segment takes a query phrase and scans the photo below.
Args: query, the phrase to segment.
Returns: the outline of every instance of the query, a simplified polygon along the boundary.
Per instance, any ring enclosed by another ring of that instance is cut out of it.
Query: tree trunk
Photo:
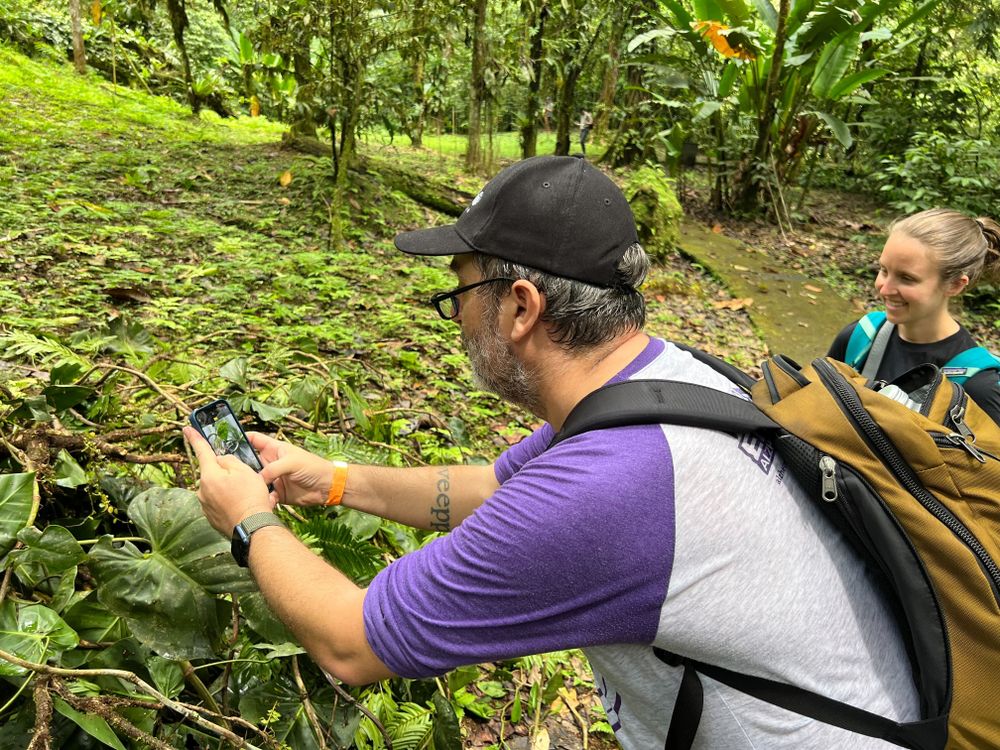
[[[69,11],[71,22],[74,65],[76,73],[83,75],[86,70],[86,62],[81,20],[80,0],[70,0],[69,5]]]
[[[292,54],[293,74],[298,84],[296,94],[296,105],[290,128],[292,134],[315,137],[317,133],[317,119],[314,109],[314,103],[312,94],[304,95],[303,92],[312,90],[310,84],[315,78],[312,64],[308,51],[311,44],[311,34],[307,34],[304,44]]]
[[[485,70],[486,60],[485,29],[487,10],[487,0],[475,0],[472,40],[472,62],[469,89],[469,107],[468,140],[465,163],[466,169],[474,172],[480,170],[482,165],[481,134],[481,117],[485,88]]]
[[[178,48],[181,57],[187,97],[193,113],[198,114],[201,107],[200,101],[194,90],[189,59],[184,40],[184,33],[189,24],[185,6],[185,0],[167,0],[167,4],[175,43]]]
[[[409,57],[411,61],[411,82],[413,95],[416,106],[416,120],[408,124],[407,130],[413,147],[422,148],[422,137],[425,126],[427,102],[424,89],[426,72],[427,49],[429,44],[429,36],[426,30],[429,19],[425,0],[415,0],[413,8],[413,19],[411,29],[411,35],[412,41],[409,45]]]
[[[537,14],[529,25],[533,30],[531,35],[530,58],[531,80],[529,81],[524,116],[524,122],[521,128],[521,138],[522,158],[528,158],[537,155],[537,139],[539,104],[539,95],[543,70],[543,58],[542,60],[545,21],[549,13],[547,3],[543,0]],[[531,18],[530,11],[533,4],[530,0],[522,0],[522,12],[526,18]]]
[[[786,23],[789,10],[789,0],[780,0],[774,48],[768,77],[765,86],[763,108],[759,116],[756,142],[752,151],[750,161],[744,169],[741,175],[738,199],[738,205],[745,210],[751,210],[757,208],[760,189],[758,177],[758,167],[762,164],[766,165],[770,164],[772,126],[777,109],[777,99],[779,95],[779,83],[782,71],[783,55],[786,38]]]
[[[613,24],[607,47],[607,59],[602,78],[602,85],[596,115],[594,119],[594,131],[595,137],[601,135],[607,131],[611,114],[615,110],[614,102],[619,76],[619,63],[623,41],[630,14],[625,6],[618,6],[619,11]]]

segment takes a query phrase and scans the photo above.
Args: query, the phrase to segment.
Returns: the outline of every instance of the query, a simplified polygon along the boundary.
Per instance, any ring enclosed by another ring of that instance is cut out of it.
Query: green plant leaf
[[[88,479],[86,472],[76,461],[68,451],[61,449],[58,454],[53,470],[55,477],[55,484],[62,487],[73,488],[87,483]]]
[[[248,371],[248,361],[246,357],[236,357],[226,362],[220,369],[219,373],[221,377],[237,386],[244,391],[249,390],[247,375]]]
[[[72,385],[51,385],[42,390],[47,402],[58,411],[69,409],[81,403],[94,394],[94,389],[89,387]]]
[[[76,630],[80,637],[92,642],[116,642],[125,638],[130,634],[123,618],[113,614],[97,600],[96,592],[87,592],[87,597],[71,605],[65,613],[64,618],[67,623]]]
[[[14,601],[8,600],[0,604],[0,649],[35,663],[43,663],[53,656],[78,645],[80,637],[54,611],[40,604],[16,605]],[[26,669],[4,661],[0,661],[0,676],[11,676],[24,674]]]
[[[814,96],[821,100],[831,99],[831,92],[835,84],[840,81],[856,57],[861,33],[855,30],[850,30],[838,36],[824,47],[819,58],[816,63],[814,74],[810,84],[810,88]]]
[[[830,100],[837,100],[851,93],[860,86],[883,76],[890,72],[888,69],[878,68],[871,68],[850,74],[833,85],[829,93]]]
[[[837,139],[845,148],[849,148],[854,141],[846,124],[838,118],[828,113],[822,112],[815,112],[815,114],[825,122]]]
[[[184,688],[184,674],[179,664],[175,661],[154,655],[150,657],[147,667],[152,678],[160,692],[170,698],[178,696]]]
[[[54,701],[55,708],[59,713],[72,721],[89,735],[93,737],[105,745],[120,750],[127,750],[104,718],[91,714],[85,714],[74,709],[61,698],[56,697]]]
[[[6,555],[13,547],[17,539],[17,534],[32,522],[35,511],[33,507],[35,484],[35,473],[4,474],[0,475],[0,557]]]
[[[98,599],[113,613],[124,618],[137,638],[165,657],[173,659],[209,658],[217,654],[230,609],[217,599],[218,594],[229,592],[242,593],[257,590],[246,570],[236,565],[229,553],[229,545],[208,523],[194,494],[185,490],[154,488],[141,494],[129,505],[128,514],[152,544],[152,551],[143,554],[130,542],[117,547],[110,537],[103,537],[91,551],[92,570],[99,583]]]
[[[462,750],[461,727],[453,706],[444,695],[439,692],[435,692],[431,700],[435,710],[433,734],[433,741],[435,750]]]
[[[69,569],[74,568],[86,558],[86,553],[70,532],[66,528],[51,524],[43,532],[34,527],[27,527],[18,534],[18,538],[25,547],[10,554],[16,575],[27,586],[34,588],[44,579],[56,576]]]
[[[243,694],[239,703],[239,713],[244,719],[257,723],[266,718],[275,717],[267,722],[276,738],[296,750],[314,750],[318,748],[318,743],[309,723],[298,691],[290,682],[280,679],[274,679],[256,686]],[[311,699],[320,706],[324,700],[321,696],[330,691],[326,690],[311,692]],[[356,727],[360,720],[360,713],[357,721],[348,720],[349,713],[338,715],[341,720]],[[337,716],[333,724],[338,724]]]
[[[778,19],[777,12],[770,0],[753,0],[756,9],[761,18],[772,32],[777,31]]]
[[[258,591],[240,595],[239,600],[240,609],[251,629],[268,642],[274,644],[289,642],[294,642],[294,637],[268,606],[262,595]]]

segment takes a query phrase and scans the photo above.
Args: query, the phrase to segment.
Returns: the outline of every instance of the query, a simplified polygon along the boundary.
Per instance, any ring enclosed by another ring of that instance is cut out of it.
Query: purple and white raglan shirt
[[[854,555],[793,481],[786,481],[785,467],[767,444],[706,429],[667,425],[626,426],[583,433],[547,450],[554,433],[547,424],[500,456],[494,468],[501,487],[455,530],[389,565],[370,584],[364,606],[365,633],[376,655],[395,673],[408,677],[436,676],[460,665],[494,661],[547,651],[581,648],[589,658],[608,718],[625,750],[663,748],[682,671],[656,659],[652,646],[727,668],[794,684],[902,721],[917,719],[918,709],[906,655],[890,614]],[[705,703],[695,748],[770,749],[888,748],[892,745],[834,728],[766,704],[702,676]],[[735,390],[728,380],[669,343],[653,338],[641,355],[612,380],[664,378]]]

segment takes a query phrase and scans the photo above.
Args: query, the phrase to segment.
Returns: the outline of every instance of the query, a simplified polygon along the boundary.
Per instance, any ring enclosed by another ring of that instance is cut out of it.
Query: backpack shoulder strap
[[[1000,359],[984,347],[978,346],[966,350],[960,353],[947,362],[942,368],[943,374],[956,383],[961,384],[981,371],[991,369],[1000,370]]]
[[[856,370],[865,359],[875,340],[876,335],[886,320],[886,313],[882,311],[873,311],[862,317],[857,323],[848,342],[845,357],[845,362]]]
[[[551,447],[568,438],[591,430],[630,425],[662,423],[694,426],[720,430],[733,434],[780,430],[779,426],[760,411],[751,401],[708,387],[679,381],[661,380],[630,380],[605,386],[587,395],[570,413],[559,432],[550,443]]]

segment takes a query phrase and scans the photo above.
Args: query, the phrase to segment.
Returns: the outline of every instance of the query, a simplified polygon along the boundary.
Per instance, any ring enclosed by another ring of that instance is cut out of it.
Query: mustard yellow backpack
[[[902,724],[790,685],[738,673],[658,650],[661,660],[686,668],[666,743],[668,750],[689,749],[697,733],[702,697],[699,673],[759,698],[815,719],[916,750],[986,750],[1000,747],[1000,429],[958,386],[929,364],[890,385],[871,383],[848,366],[831,359],[818,359],[804,369],[780,355],[764,362],[760,381],[701,351],[687,350],[729,378],[749,395],[753,401],[697,385],[669,381],[637,380],[609,385],[587,396],[573,411],[552,444],[587,430],[638,423],[673,423],[715,428],[735,434],[752,432],[770,441],[793,475],[881,577],[904,634],[920,702],[921,720]]]

